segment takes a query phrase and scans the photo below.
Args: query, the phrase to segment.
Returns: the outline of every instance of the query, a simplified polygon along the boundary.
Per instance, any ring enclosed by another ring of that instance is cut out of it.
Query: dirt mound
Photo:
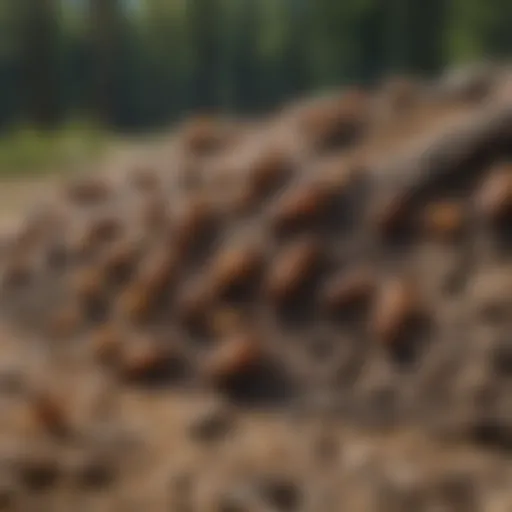
[[[82,457],[99,449],[101,456],[91,458],[125,467],[117,492],[126,497],[126,483],[147,467],[144,501],[161,482],[153,473],[170,459],[160,451],[176,434],[153,425],[177,395],[193,402],[197,393],[224,401],[233,416],[248,418],[270,411],[299,420],[314,417],[376,431],[414,430],[433,442],[463,440],[479,450],[512,448],[512,268],[510,231],[512,216],[512,91],[506,71],[446,77],[429,85],[407,80],[392,81],[373,91],[355,89],[293,105],[258,122],[196,118],[187,122],[159,152],[121,172],[89,176],[64,186],[29,216],[21,228],[2,243],[0,314],[10,330],[18,363],[5,366],[10,399],[5,431],[16,438],[23,434],[44,448],[43,467],[58,446],[53,478],[31,459],[28,478],[19,453],[14,466],[27,486],[56,478],[72,446]],[[170,507],[177,510],[221,510],[330,510],[328,502],[347,505],[352,510],[426,510],[442,501],[451,510],[472,510],[478,499],[468,493],[472,482],[480,482],[485,511],[494,490],[477,471],[487,473],[488,455],[482,455],[476,474],[457,479],[453,497],[438,498],[431,468],[421,484],[429,490],[408,501],[391,484],[381,461],[373,467],[375,497],[359,503],[370,480],[348,470],[324,479],[329,490],[312,483],[313,495],[335,493],[321,504],[299,496],[307,488],[296,483],[313,471],[309,461],[293,484],[272,482],[242,493],[244,503],[220,504],[195,491],[193,504]],[[107,450],[95,428],[144,422],[137,437],[144,444],[141,461],[122,462],[125,448]],[[198,445],[226,430],[225,411],[185,430]],[[100,464],[84,472],[104,485],[118,471]],[[221,487],[209,482],[203,495],[212,497]],[[283,456],[282,464],[292,466],[303,467],[292,457]],[[418,456],[418,467],[429,466],[427,454]],[[152,510],[165,510],[168,505],[153,503]]]

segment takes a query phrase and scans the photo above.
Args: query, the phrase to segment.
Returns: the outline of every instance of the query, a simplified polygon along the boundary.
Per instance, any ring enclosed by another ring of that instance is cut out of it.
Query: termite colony
[[[487,352],[504,350],[500,333],[510,331],[511,297],[488,298],[498,291],[486,290],[488,305],[480,307],[480,288],[472,286],[476,275],[484,283],[489,266],[502,272],[504,282],[510,282],[510,226],[512,215],[512,160],[508,150],[512,136],[511,99],[504,95],[497,75],[488,75],[488,84],[469,94],[461,83],[458,96],[451,81],[421,85],[415,80],[394,80],[373,91],[355,88],[309,102],[295,103],[258,122],[199,117],[189,120],[169,143],[165,159],[137,164],[123,174],[96,174],[76,180],[62,188],[38,215],[28,218],[1,253],[2,311],[4,320],[60,350],[78,346],[101,369],[129,383],[168,382],[174,386],[212,387],[232,398],[290,397],[300,399],[329,385],[334,398],[343,396],[352,418],[367,418],[381,387],[390,388],[396,422],[420,416],[438,365],[451,365],[452,371],[434,382],[445,399],[429,405],[428,416],[450,409],[452,385],[466,363],[461,351],[471,351],[479,341],[474,326],[486,321],[492,336]],[[330,359],[317,378],[309,370],[308,354],[315,343],[329,348]],[[39,415],[43,421],[59,423],[58,410],[43,404]],[[374,383],[373,364],[388,366],[385,382]],[[465,346],[455,350],[454,337],[466,339]],[[493,395],[498,408],[502,394],[498,388]],[[494,361],[492,353],[481,365]]]

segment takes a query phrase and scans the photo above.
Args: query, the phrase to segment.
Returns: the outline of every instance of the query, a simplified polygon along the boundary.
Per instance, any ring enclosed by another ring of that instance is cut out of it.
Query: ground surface
[[[284,369],[294,365],[296,353],[304,357],[297,362],[305,401],[289,401],[278,407],[247,407],[209,389],[197,387],[140,387],[99,366],[81,337],[58,339],[5,325],[0,333],[0,509],[27,511],[123,511],[222,512],[261,511],[440,512],[512,511],[510,372],[510,352],[502,352],[499,379],[495,373],[493,351],[507,349],[511,318],[497,307],[485,319],[478,308],[487,298],[471,294],[473,279],[489,266],[510,275],[510,250],[480,244],[482,232],[472,225],[467,238],[448,246],[419,237],[410,248],[381,246],[371,237],[364,253],[382,275],[406,266],[419,274],[420,289],[425,290],[439,334],[418,364],[398,369],[365,336],[351,336],[360,325],[344,325],[335,329],[325,320],[321,331],[335,348],[351,348],[332,360],[350,374],[353,353],[368,359],[354,388],[350,379],[336,381],[335,395],[347,397],[348,409],[340,412],[329,407],[330,365],[324,359],[319,367],[313,365],[307,342],[316,339],[317,331],[288,330],[288,326],[268,326],[271,340],[282,342],[276,356]],[[60,177],[31,182],[22,180],[3,183],[0,188],[0,217],[6,230],[41,197],[50,197]],[[226,180],[211,173],[177,186],[215,188],[220,199],[230,199]],[[141,149],[117,153],[104,166],[109,169],[149,158]],[[386,140],[365,152],[376,160],[403,136],[404,125]],[[242,221],[242,232],[265,226],[265,215]],[[132,205],[121,192],[119,206],[130,220]],[[325,232],[332,254],[338,254],[338,237]],[[164,152],[156,157],[168,171],[175,161]],[[466,200],[467,184],[457,185],[454,196]],[[446,198],[445,190],[434,187],[433,199]],[[389,412],[402,412],[402,419],[389,421]],[[451,294],[437,289],[449,279]],[[498,306],[511,307],[498,293]],[[485,413],[503,413],[487,420]],[[402,352],[396,352],[398,362],[403,362]],[[289,340],[306,345],[285,345]],[[496,286],[488,294],[494,301]]]

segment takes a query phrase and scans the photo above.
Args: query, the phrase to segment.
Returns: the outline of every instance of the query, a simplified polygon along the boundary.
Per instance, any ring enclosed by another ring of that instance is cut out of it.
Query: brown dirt
[[[9,184],[2,191],[16,209],[43,197],[42,205],[3,241],[2,256],[0,403],[0,510],[300,511],[507,511],[512,509],[510,450],[512,446],[512,265],[509,234],[512,210],[510,97],[500,83],[484,97],[445,96],[408,87],[384,88],[368,98],[359,91],[290,106],[274,118],[252,125],[201,119],[188,123],[173,139],[148,152],[132,153],[106,165],[108,171],[64,189],[56,184]]]

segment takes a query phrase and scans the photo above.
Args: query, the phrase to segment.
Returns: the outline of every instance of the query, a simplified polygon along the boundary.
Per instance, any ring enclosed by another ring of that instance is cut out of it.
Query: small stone
[[[25,388],[25,375],[21,367],[14,363],[6,362],[2,362],[0,366],[0,394],[4,393],[13,394],[22,392]]]
[[[314,237],[304,237],[287,244],[277,256],[270,268],[266,280],[266,292],[271,301],[275,303],[284,303],[296,296],[302,288],[318,271],[321,261],[322,255],[319,243]]]
[[[512,213],[512,165],[504,165],[492,170],[487,178],[481,186],[476,199],[478,208],[487,219],[494,223],[499,223],[511,217]]]
[[[20,493],[19,485],[18,484],[12,475],[1,472],[0,475],[0,511],[9,510],[15,510],[15,504]]]
[[[109,247],[102,263],[106,273],[111,280],[118,281],[126,279],[130,274],[133,269],[135,263],[137,250],[135,244],[125,240],[119,240]]]
[[[190,281],[185,283],[184,287],[180,290],[175,302],[175,307],[176,315],[179,321],[186,326],[195,330],[202,330],[208,327],[208,312],[214,302],[214,297],[210,284],[204,276],[199,276]]]
[[[191,423],[188,430],[190,436],[194,441],[209,443],[224,439],[232,430],[234,421],[231,412],[227,408],[218,405],[201,412]]]
[[[106,458],[99,455],[91,454],[82,454],[73,458],[67,462],[66,472],[69,477],[81,487],[90,488],[100,488],[108,486],[114,480],[115,474],[111,463]]]
[[[99,327],[91,334],[90,343],[93,357],[99,362],[110,365],[116,363],[120,356],[123,341],[121,333],[115,325],[107,323]]]
[[[441,476],[438,482],[434,483],[434,498],[439,505],[447,507],[450,511],[459,512],[475,511],[480,510],[479,501],[476,488],[476,482],[474,478],[471,474],[458,471]]]
[[[408,229],[410,220],[409,204],[405,197],[398,195],[386,201],[377,207],[373,217],[373,224],[378,234],[386,239],[394,238],[405,233]]]
[[[211,315],[210,320],[210,331],[214,336],[222,338],[226,336],[231,335],[242,329],[245,324],[246,320],[244,313],[237,309],[230,307],[222,307],[214,310]]]
[[[94,205],[103,202],[109,198],[111,191],[109,184],[103,178],[83,178],[69,184],[65,189],[65,195],[73,202],[79,205],[84,206]]]
[[[425,210],[423,220],[423,225],[426,232],[430,236],[444,240],[451,240],[461,232],[464,225],[464,210],[461,204],[454,202],[445,201],[431,204]]]
[[[137,276],[138,282],[149,290],[151,290],[154,295],[158,295],[166,290],[171,284],[178,271],[179,265],[179,259],[176,253],[170,248],[163,246],[159,247],[146,258],[142,263]]]
[[[186,122],[182,129],[182,139],[184,147],[193,154],[198,155],[203,155],[208,154],[220,148],[226,137],[225,131],[219,120],[212,117],[203,115],[195,117]]]
[[[271,477],[261,482],[259,486],[261,496],[268,505],[274,509],[281,512],[291,512],[299,510],[302,499],[300,490],[296,483],[288,479],[276,478]]]
[[[219,346],[215,349],[206,362],[204,370],[207,378],[217,383],[223,383],[250,370],[261,360],[261,349],[259,341],[255,335],[248,332],[240,332],[227,339],[220,342]]]
[[[120,317],[134,323],[141,323],[146,321],[152,312],[153,306],[153,298],[152,292],[143,282],[132,282],[128,287],[123,290],[117,299],[116,310]]]
[[[179,255],[184,258],[189,255],[198,247],[202,247],[204,241],[210,238],[215,230],[215,226],[217,219],[217,214],[211,201],[200,193],[189,198],[187,201],[177,213],[172,225],[172,233],[173,245]]]
[[[498,374],[503,376],[512,377],[512,337],[508,338],[506,337],[503,339],[499,339],[496,343],[493,351],[492,358],[492,363],[493,367]]]
[[[78,269],[70,276],[71,280],[69,284],[70,289],[75,295],[78,300],[88,302],[98,300],[103,295],[105,288],[105,281],[106,277],[103,270],[99,267],[92,266]]]
[[[23,485],[33,490],[41,490],[53,486],[59,478],[61,473],[61,469],[55,456],[42,452],[32,452],[19,459],[16,462],[17,473]]]
[[[129,176],[129,183],[136,189],[141,192],[149,193],[158,191],[159,185],[161,184],[159,177],[157,173],[152,167],[145,165],[141,165],[133,169]]]
[[[329,277],[321,292],[321,302],[328,311],[337,312],[344,311],[360,305],[364,305],[372,296],[375,286],[375,280],[373,274],[369,269],[363,268],[358,268],[341,273],[333,277]]]
[[[170,368],[171,363],[175,360],[172,351],[155,340],[148,337],[142,337],[125,344],[121,352],[119,364],[122,377],[129,382],[138,382],[166,375]]]
[[[488,319],[507,318],[512,310],[512,294],[510,291],[512,288],[512,273],[510,267],[506,266],[504,267],[496,267],[482,270],[475,275],[469,285],[468,296],[472,304],[474,313],[481,315]]]
[[[211,264],[210,278],[215,295],[224,296],[246,288],[254,281],[262,267],[263,259],[260,251],[250,246],[244,247],[232,247],[220,252]]]
[[[69,417],[62,399],[51,393],[39,391],[37,391],[31,399],[29,403],[31,413],[35,423],[50,433],[56,435],[62,435],[69,432],[70,428]]]
[[[23,286],[28,284],[33,276],[34,270],[29,262],[27,258],[24,259],[7,262],[3,270],[2,279],[2,285],[10,288]]]
[[[292,163],[288,155],[283,151],[276,148],[270,148],[263,151],[257,155],[251,165],[248,178],[249,196],[255,199],[260,199],[283,184],[288,179],[291,174],[292,168]]]
[[[78,304],[69,303],[55,312],[50,318],[48,326],[48,334],[53,337],[59,339],[63,339],[68,338],[77,333],[83,321],[83,313]]]
[[[271,222],[274,229],[279,232],[285,232],[313,226],[321,220],[328,212],[332,202],[332,195],[329,187],[318,184],[312,184],[307,186],[296,187],[289,189],[280,197],[277,200],[272,213]]]
[[[372,330],[379,341],[386,345],[390,346],[397,342],[407,327],[410,321],[418,317],[421,310],[421,305],[416,288],[412,282],[402,279],[394,279],[384,284],[377,298],[372,321]]]

